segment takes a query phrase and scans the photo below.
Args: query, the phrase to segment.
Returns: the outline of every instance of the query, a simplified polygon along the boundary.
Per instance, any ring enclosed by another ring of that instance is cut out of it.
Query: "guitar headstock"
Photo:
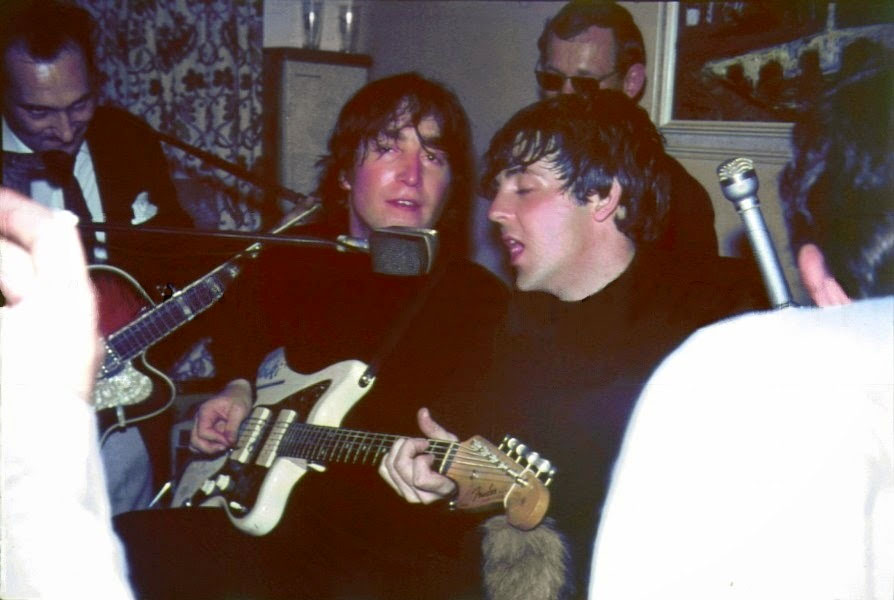
[[[548,508],[550,495],[547,487],[556,473],[551,463],[514,438],[506,436],[498,447],[478,435],[459,444],[444,473],[458,484],[458,493],[451,503],[452,507],[466,510],[487,508],[499,504],[504,506],[508,522],[516,528],[524,530],[533,529],[541,522]]]

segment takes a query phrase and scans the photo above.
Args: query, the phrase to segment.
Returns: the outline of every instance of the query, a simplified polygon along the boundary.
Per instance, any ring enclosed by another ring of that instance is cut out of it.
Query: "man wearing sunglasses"
[[[642,97],[646,81],[645,66],[646,58],[642,35],[629,12],[616,3],[597,0],[573,0],[565,5],[545,26],[538,41],[540,55],[535,74],[542,96],[551,97],[560,94],[590,94],[600,89],[615,89],[637,101]],[[675,160],[671,160],[671,201],[665,233],[655,242],[656,247],[667,252],[691,257],[717,254],[717,237],[714,228],[714,214],[710,197],[701,185]]]

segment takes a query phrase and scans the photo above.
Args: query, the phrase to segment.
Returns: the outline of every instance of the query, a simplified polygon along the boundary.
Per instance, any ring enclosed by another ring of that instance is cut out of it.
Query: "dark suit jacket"
[[[654,243],[655,247],[663,252],[673,254],[679,257],[697,257],[716,256],[718,252],[718,242],[714,224],[714,211],[710,196],[698,181],[688,173],[682,165],[670,156],[669,164],[671,177],[670,188],[670,205],[665,230]]]
[[[179,203],[166,160],[159,142],[143,122],[123,110],[112,107],[98,107],[87,131],[86,139],[92,157],[103,210],[109,224],[130,226],[134,217],[133,205],[139,194],[147,191],[149,202],[158,208],[157,214],[139,225],[150,227],[192,227],[192,220]],[[181,285],[189,282],[177,273],[176,262],[178,255],[188,244],[186,238],[179,239],[166,236],[117,234],[109,233],[109,263],[125,270],[135,277],[148,291],[157,284],[170,283]]]

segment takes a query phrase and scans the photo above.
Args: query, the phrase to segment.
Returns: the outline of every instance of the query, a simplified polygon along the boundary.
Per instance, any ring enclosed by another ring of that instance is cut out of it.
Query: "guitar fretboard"
[[[130,360],[141,354],[150,347],[207,309],[221,298],[228,285],[235,279],[241,269],[235,260],[220,266],[206,276],[190,285],[171,298],[144,313],[133,322],[109,336],[105,342],[112,352],[105,357],[105,372],[113,372],[120,363]]]
[[[292,423],[284,433],[279,454],[321,463],[333,462],[357,464],[378,464],[381,459],[401,436],[375,433],[300,423]],[[455,452],[456,443],[436,440],[430,440],[426,452],[436,457],[434,468],[441,471],[442,466],[449,463]]]

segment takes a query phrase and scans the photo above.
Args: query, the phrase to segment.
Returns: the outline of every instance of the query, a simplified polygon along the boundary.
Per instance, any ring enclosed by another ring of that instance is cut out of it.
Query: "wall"
[[[546,19],[555,13],[561,5],[557,2],[446,0],[377,0],[361,3],[363,7],[361,50],[373,56],[372,78],[413,69],[443,82],[455,91],[466,108],[473,125],[476,153],[480,156],[495,130],[518,109],[538,99],[533,72],[537,59],[536,41]],[[702,184],[714,201],[717,229],[723,255],[738,255],[742,246],[741,222],[730,203],[723,198],[716,181],[715,169],[720,160],[714,156],[673,152]],[[776,181],[781,165],[779,160],[755,161],[762,185],[761,196],[763,210],[797,300],[803,298],[789,252],[776,192]],[[658,55],[660,2],[624,2],[643,32],[647,54],[651,62]],[[475,259],[505,276],[499,248],[489,243],[486,225],[476,229],[476,241],[480,249]],[[656,98],[647,90],[642,105],[653,114],[657,115]],[[649,64],[650,81],[655,81],[654,64]],[[478,207],[479,216],[487,210],[482,200]],[[717,148],[717,155],[723,157],[723,148]]]

